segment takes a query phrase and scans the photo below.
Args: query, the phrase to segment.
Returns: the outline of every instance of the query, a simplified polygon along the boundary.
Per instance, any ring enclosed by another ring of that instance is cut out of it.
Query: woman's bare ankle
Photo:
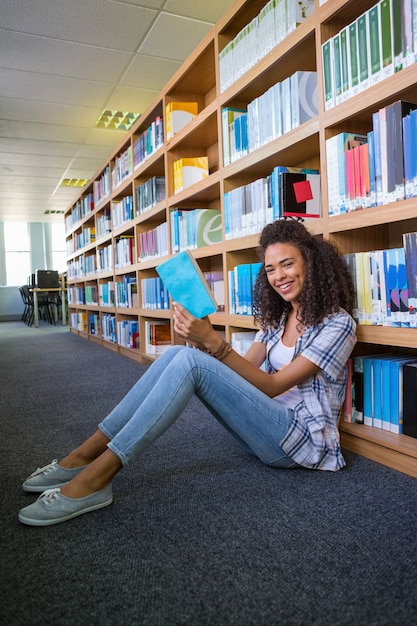
[[[82,467],[91,463],[101,455],[105,451],[110,440],[99,430],[98,430],[80,446],[75,449],[59,462],[62,467],[69,468],[75,468]]]

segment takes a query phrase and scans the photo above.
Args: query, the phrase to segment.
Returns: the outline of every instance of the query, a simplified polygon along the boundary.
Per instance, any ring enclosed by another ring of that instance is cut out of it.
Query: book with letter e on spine
[[[158,266],[156,270],[170,294],[173,301],[179,303],[191,313],[194,317],[201,318],[213,313],[217,310],[217,304],[211,291],[207,281],[203,273],[189,250],[185,250],[172,257],[167,261]]]

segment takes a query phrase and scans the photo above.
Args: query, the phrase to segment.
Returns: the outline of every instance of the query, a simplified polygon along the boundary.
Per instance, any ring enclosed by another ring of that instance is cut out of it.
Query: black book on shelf
[[[320,174],[301,173],[289,172],[280,172],[280,185],[282,214],[284,217],[319,218],[321,215]]]
[[[409,363],[403,365],[403,434],[416,438],[417,438],[417,363]]]

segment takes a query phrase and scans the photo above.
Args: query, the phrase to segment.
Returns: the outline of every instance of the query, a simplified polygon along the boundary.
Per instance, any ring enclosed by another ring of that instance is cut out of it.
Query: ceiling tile
[[[0,153],[4,152],[8,152],[32,155],[34,156],[41,155],[73,156],[76,148],[76,144],[69,144],[62,142],[34,141],[24,140],[13,138],[0,139]]]
[[[172,13],[187,17],[193,18],[199,20],[210,22],[214,24],[219,20],[231,3],[224,0],[210,0],[210,3],[205,0],[168,0],[164,6],[164,11],[168,13]]]
[[[108,0],[111,2],[119,3],[124,4],[122,3],[133,4],[138,6],[145,7],[155,9],[159,9],[163,7],[166,1],[167,0]]]
[[[1,26],[11,30],[64,40],[90,44],[119,50],[134,51],[143,37],[156,14],[155,10],[123,3],[100,0],[71,0],[36,0],[36,7],[32,0],[2,1],[1,12]]]
[[[159,93],[171,77],[181,65],[181,61],[176,61],[148,56],[141,54],[136,54],[128,69],[120,81],[120,85],[132,86],[137,87],[142,87],[148,90],[155,90]]]
[[[209,31],[212,26],[208,23],[189,19],[165,13],[161,13],[150,30],[139,50],[140,53],[180,61],[184,61]]]
[[[82,102],[84,106],[100,106],[104,104],[112,90],[112,83],[96,82],[64,77],[50,76],[22,71],[0,68],[0,84],[7,84],[7,97],[20,98],[75,105]]]
[[[62,141],[76,144],[84,142],[89,130],[88,128],[82,128],[44,124],[0,120],[0,136],[4,138],[15,138],[25,140],[60,142]]]
[[[5,68],[35,72],[39,74],[49,74],[96,81],[113,82],[118,80],[130,61],[131,53],[117,50],[113,50],[31,35],[13,32],[0,29],[0,50],[1,66]]]
[[[106,102],[106,108],[113,109],[119,109],[125,111],[130,111],[138,113],[143,113],[147,108],[157,97],[160,90],[153,90],[143,89],[126,86],[117,86],[114,90]]]
[[[33,154],[23,154],[12,152],[0,152],[0,171],[3,171],[3,168],[9,167],[13,168],[19,166],[19,171],[23,171],[25,167],[33,167],[35,162],[37,167],[52,169],[55,168],[59,168],[61,172],[66,168],[71,161],[71,157],[65,156],[49,156],[37,154],[35,160]]]
[[[54,104],[49,102],[45,102],[0,96],[0,104],[1,118],[5,120],[10,120],[48,124],[61,124],[67,126],[76,126],[89,128],[95,124],[102,111],[101,107],[90,108],[82,106],[63,104]]]

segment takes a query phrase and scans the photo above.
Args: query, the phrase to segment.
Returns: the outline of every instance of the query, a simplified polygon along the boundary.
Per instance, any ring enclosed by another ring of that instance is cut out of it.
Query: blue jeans
[[[99,425],[100,430],[110,439],[108,446],[119,458],[124,466],[128,466],[171,426],[182,413],[193,394],[199,398],[215,418],[225,427],[244,448],[270,466],[286,468],[299,466],[284,453],[279,444],[287,432],[292,420],[292,411],[275,400],[270,398],[221,362],[199,350],[181,346],[173,346],[155,361],[121,401]]]

